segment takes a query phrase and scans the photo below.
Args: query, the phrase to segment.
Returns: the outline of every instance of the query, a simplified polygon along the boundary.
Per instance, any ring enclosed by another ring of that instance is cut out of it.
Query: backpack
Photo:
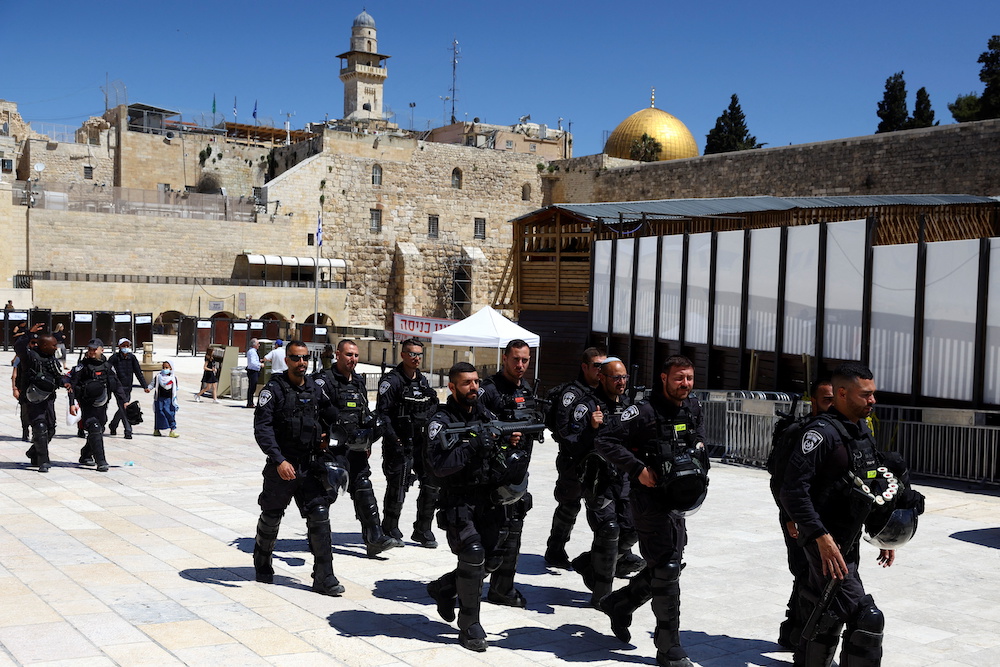
[[[798,444],[804,428],[814,417],[810,414],[800,417],[795,416],[799,399],[797,395],[793,400],[789,413],[779,413],[780,419],[776,422],[772,435],[772,446],[765,465],[771,476],[770,486],[776,499],[784,479],[788,464],[792,453]]]
[[[571,381],[562,383],[547,391],[543,399],[544,413],[544,426],[554,434],[558,434],[558,416],[560,411],[563,407],[560,399],[565,390],[575,382]]]
[[[143,422],[143,419],[141,409],[137,401],[133,401],[126,406],[125,413],[126,418],[131,425],[137,425]]]

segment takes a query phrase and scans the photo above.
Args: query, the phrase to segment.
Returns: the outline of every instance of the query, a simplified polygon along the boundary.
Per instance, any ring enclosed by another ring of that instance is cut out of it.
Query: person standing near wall
[[[246,367],[248,382],[246,408],[254,408],[254,398],[259,377],[262,367],[262,363],[258,353],[259,343],[258,339],[251,337],[246,354]]]
[[[115,435],[117,426],[120,421],[123,425],[124,433],[124,439],[132,439],[133,430],[132,425],[126,417],[124,405],[131,401],[131,395],[133,387],[132,378],[135,377],[145,392],[149,393],[138,359],[133,353],[130,339],[122,337],[118,342],[118,351],[110,356],[108,360],[115,372],[124,392],[125,402],[119,401],[117,410],[109,426],[109,435]]]
[[[169,437],[179,437],[176,431],[176,413],[178,409],[177,399],[179,391],[178,379],[173,373],[172,366],[169,361],[164,361],[160,371],[146,389],[147,393],[153,390],[154,428],[153,435],[158,437],[163,435],[163,431],[169,430]]]

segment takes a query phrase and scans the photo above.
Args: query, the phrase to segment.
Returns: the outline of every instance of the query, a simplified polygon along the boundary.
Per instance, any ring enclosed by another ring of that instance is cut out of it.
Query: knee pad
[[[485,551],[483,545],[478,541],[467,545],[459,552],[458,557],[459,561],[470,565],[477,566],[482,565],[485,560]]]
[[[320,503],[307,509],[307,521],[320,523],[329,521],[329,506],[323,503]]]
[[[283,516],[283,512],[266,511],[261,513],[260,521],[266,525],[272,527],[276,527],[280,525],[280,522]]]
[[[662,565],[659,565],[653,568],[652,574],[654,578],[661,579],[667,581],[674,581],[678,580],[682,568],[680,562],[675,560],[671,560]]]
[[[851,628],[874,634],[882,633],[884,626],[884,617],[882,613],[875,604],[871,595],[867,595],[862,600],[862,605],[857,614],[850,624]]]
[[[88,434],[92,434],[101,433],[103,430],[103,428],[99,421],[94,417],[90,417],[84,424],[84,429]]]
[[[41,420],[37,420],[31,423],[32,432],[34,436],[47,441],[49,437],[49,428],[47,423]]]
[[[595,537],[601,541],[619,540],[620,528],[616,520],[610,520],[600,524],[595,532]]]
[[[364,472],[355,476],[352,482],[354,492],[361,491],[369,491],[373,489],[368,472]]]

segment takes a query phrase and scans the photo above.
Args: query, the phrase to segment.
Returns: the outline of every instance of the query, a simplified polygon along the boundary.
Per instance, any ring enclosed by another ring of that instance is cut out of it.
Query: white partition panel
[[[918,245],[914,244],[877,246],[873,247],[873,280],[870,366],[873,372],[878,390],[906,394],[911,393],[914,313],[916,293],[915,280]]]
[[[747,350],[774,351],[778,276],[780,245],[780,228],[754,230],[751,232],[750,261],[748,297]]]
[[[708,320],[709,292],[711,272],[711,233],[690,234],[689,241],[686,310],[685,339],[686,343],[703,344],[708,343]]]
[[[927,243],[927,263],[925,292],[922,391],[925,396],[962,400],[972,400],[975,332],[978,274],[979,240],[972,240]]]
[[[657,237],[644,237],[639,240],[639,253],[637,283],[637,290],[635,302],[635,336],[653,337],[655,309],[657,242]]]
[[[611,255],[613,242],[609,240],[602,240],[594,243],[594,279],[591,310],[592,324],[592,330],[596,332],[605,333],[609,332],[608,314],[610,301],[611,269]]]
[[[827,226],[826,289],[824,336],[825,342],[824,353],[827,358],[860,360],[862,332],[861,328],[863,300],[866,220],[832,223]]]
[[[986,321],[987,328],[986,339],[984,402],[995,404],[1000,403],[1000,239],[992,238],[989,242],[990,254],[988,288],[989,300],[987,308]]]
[[[616,247],[614,287],[614,296],[612,332],[616,334],[630,334],[633,289],[632,280],[636,239],[620,239]]]
[[[717,237],[716,283],[714,333],[713,340],[714,345],[738,348],[740,341],[740,326],[743,280],[744,231],[720,232]]]
[[[679,235],[662,236],[661,263],[659,328],[661,339],[670,340],[679,340],[680,302],[680,293],[683,258],[683,236]]]
[[[818,275],[818,251],[819,225],[788,227],[785,292],[784,335],[783,353],[815,355]]]

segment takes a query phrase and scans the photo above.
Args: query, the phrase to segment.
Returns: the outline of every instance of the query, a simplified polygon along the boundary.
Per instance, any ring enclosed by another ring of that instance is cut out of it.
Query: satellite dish
[[[46,168],[44,163],[35,163],[33,167],[34,171],[35,171],[39,173],[43,172]]]

